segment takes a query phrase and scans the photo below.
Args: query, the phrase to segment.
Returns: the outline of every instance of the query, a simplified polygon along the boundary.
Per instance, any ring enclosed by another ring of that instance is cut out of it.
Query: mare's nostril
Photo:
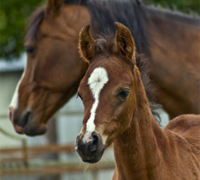
[[[31,112],[26,112],[22,119],[20,124],[21,124],[22,127],[24,127],[27,123],[31,114]]]
[[[31,117],[32,113],[29,111],[25,112],[23,116],[22,117],[21,119],[20,116],[20,115],[18,111],[15,111],[14,114],[14,120],[13,118],[14,123],[21,127],[24,127],[28,122]]]

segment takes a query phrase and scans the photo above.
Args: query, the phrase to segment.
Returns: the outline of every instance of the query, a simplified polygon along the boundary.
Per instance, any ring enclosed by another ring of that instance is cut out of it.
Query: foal
[[[101,38],[94,41],[89,32],[89,26],[83,28],[80,34],[79,43],[80,53],[84,60],[89,63],[89,67],[79,86],[78,93],[83,102],[85,109],[82,129],[77,139],[76,149],[84,162],[94,163],[100,160],[106,148],[113,143],[116,165],[116,167],[113,179],[122,180],[200,180],[200,115],[182,115],[169,122],[167,126],[164,130],[160,128],[151,111],[148,100],[142,80],[144,76],[140,74],[139,64],[142,58],[136,58],[135,45],[129,29],[120,23],[116,23],[116,33],[114,38],[105,39]]]

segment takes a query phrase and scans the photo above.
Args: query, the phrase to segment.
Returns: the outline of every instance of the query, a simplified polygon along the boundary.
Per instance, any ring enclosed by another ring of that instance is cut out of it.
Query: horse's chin
[[[105,149],[104,148],[100,151],[101,152],[97,151],[98,153],[91,154],[87,155],[83,155],[83,153],[78,151],[77,151],[79,154],[83,162],[90,163],[97,163],[102,157]]]
[[[34,125],[30,124],[31,125],[27,124],[24,128],[24,133],[29,136],[33,136],[46,134],[45,133],[47,130],[47,128],[46,124],[36,125],[35,123]]]
[[[17,133],[20,134],[24,134],[24,128],[14,124],[13,122],[13,124],[14,128]]]
[[[88,163],[92,163],[90,164],[96,163],[100,161],[101,157],[97,157],[99,158],[87,159],[83,159],[82,157],[82,161]]]

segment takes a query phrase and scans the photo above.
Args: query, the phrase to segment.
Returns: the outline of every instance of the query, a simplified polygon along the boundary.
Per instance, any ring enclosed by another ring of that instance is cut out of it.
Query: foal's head
[[[111,144],[119,134],[126,130],[130,123],[136,104],[136,94],[135,92],[137,84],[136,80],[140,76],[137,66],[135,66],[136,62],[135,53],[135,46],[133,38],[128,28],[119,23],[116,23],[116,33],[114,37],[107,39],[102,38],[95,40],[92,38],[89,32],[89,26],[83,28],[80,33],[79,46],[81,55],[89,64],[89,68],[81,82],[78,90],[78,94],[82,100],[85,108],[82,130],[77,138],[77,150],[83,161],[93,163],[99,161],[103,153],[105,148]]]

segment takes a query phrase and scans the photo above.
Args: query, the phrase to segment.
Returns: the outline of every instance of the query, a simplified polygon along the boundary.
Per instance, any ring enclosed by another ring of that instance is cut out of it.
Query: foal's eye
[[[121,98],[125,99],[129,94],[129,89],[125,89],[118,94]]]
[[[77,97],[79,97],[82,101],[82,98],[80,94],[78,92]]]
[[[25,46],[25,48],[24,48],[26,52],[28,55],[32,55],[35,51],[35,47],[29,46]]]

